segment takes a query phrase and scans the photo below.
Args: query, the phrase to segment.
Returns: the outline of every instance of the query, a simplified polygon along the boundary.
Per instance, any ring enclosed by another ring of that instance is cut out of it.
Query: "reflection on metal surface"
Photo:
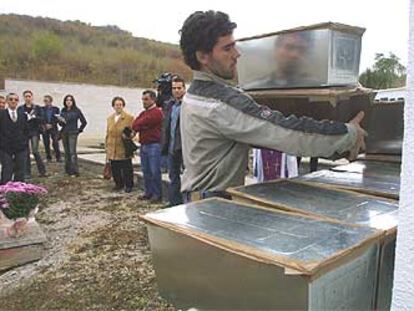
[[[394,272],[395,256],[396,236],[394,235],[381,244],[379,274],[376,303],[376,309],[383,311],[390,310],[391,307],[393,282]]]
[[[396,202],[368,196],[361,194],[317,187],[311,184],[298,183],[287,180],[278,181],[239,187],[231,191],[234,198],[248,199],[257,204],[264,203],[268,206],[283,207],[283,209],[297,211],[330,218],[339,221],[352,224],[365,225],[375,228],[385,230],[393,229],[397,226],[398,206]]]
[[[316,172],[304,175],[297,178],[298,180],[302,180],[308,182],[314,182],[327,185],[331,185],[346,189],[351,189],[359,192],[378,195],[386,197],[398,198],[400,187],[400,180],[399,176],[381,175],[380,172],[372,172],[363,174],[351,172],[341,172],[325,170],[321,170]]]
[[[367,154],[402,154],[402,147],[404,124],[404,120],[403,116],[404,110],[404,101],[399,101],[388,103],[381,102],[377,102],[372,105],[370,111],[367,115],[367,125],[366,129],[369,134],[366,140],[366,150]]]
[[[287,180],[280,180],[272,182],[244,186],[229,190],[235,201],[240,200],[255,204],[263,204],[268,207],[281,208],[285,210],[313,215],[318,217],[327,218],[346,223],[367,226],[389,232],[381,244],[380,259],[378,265],[379,274],[378,274],[376,306],[376,310],[389,310],[391,303],[392,295],[393,273],[395,254],[395,242],[398,217],[398,202],[391,200],[387,200],[362,194],[318,187],[313,184],[299,183]],[[360,173],[380,169],[380,163],[372,162],[357,162],[338,167],[340,171]],[[388,173],[392,174],[399,170],[399,165],[395,165],[394,170],[390,169]]]
[[[388,176],[391,178],[399,178],[401,171],[401,164],[399,163],[388,162],[368,161],[356,161],[349,164],[343,165],[338,166],[331,168],[331,170],[341,172],[356,173],[360,173],[366,176]]]
[[[295,260],[309,262],[324,261],[339,251],[347,249],[363,241],[375,232],[371,229],[363,227],[359,228],[325,222],[287,214],[248,207],[234,202],[214,199],[176,207],[148,214],[144,217],[198,232],[217,238],[239,243],[270,254],[285,256]]]
[[[240,86],[246,90],[259,89],[313,87],[347,85],[357,85],[358,77],[362,33],[364,29],[342,25],[342,29],[332,29],[331,24],[326,24],[318,29],[307,30],[306,27],[299,31],[289,31],[256,38],[240,40],[237,44],[242,56],[238,62],[238,76]]]
[[[358,160],[367,161],[372,161],[390,163],[396,163],[401,165],[402,158],[401,154],[396,155],[388,154],[374,154],[370,153],[372,154],[366,154],[360,155],[358,156]]]

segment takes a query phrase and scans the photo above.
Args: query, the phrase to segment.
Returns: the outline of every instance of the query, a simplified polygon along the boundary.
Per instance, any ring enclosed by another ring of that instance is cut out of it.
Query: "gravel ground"
[[[0,275],[0,310],[175,310],[172,306],[167,304],[158,294],[145,225],[136,216],[160,208],[160,205],[151,205],[137,199],[138,191],[129,194],[112,192],[112,183],[86,172],[82,172],[80,178],[71,178],[63,175],[61,165],[49,162],[48,169],[50,176],[45,179],[34,179],[30,182],[42,184],[48,188],[49,194],[43,199],[41,211],[35,216],[48,238],[45,257],[38,261],[10,270]]]

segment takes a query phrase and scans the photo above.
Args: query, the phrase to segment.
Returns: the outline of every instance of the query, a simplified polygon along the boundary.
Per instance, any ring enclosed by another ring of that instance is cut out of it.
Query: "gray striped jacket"
[[[350,150],[355,146],[357,131],[354,125],[331,121],[317,121],[307,117],[298,118],[294,116],[285,117],[280,113],[259,105],[248,95],[242,91],[228,84],[220,78],[209,73],[198,71],[194,71],[194,79],[183,100],[181,110],[181,127],[183,159],[185,168],[182,180],[182,191],[221,191],[233,186],[243,185],[248,161],[248,150],[250,146],[256,146],[279,150],[293,155],[332,158],[336,158]]]

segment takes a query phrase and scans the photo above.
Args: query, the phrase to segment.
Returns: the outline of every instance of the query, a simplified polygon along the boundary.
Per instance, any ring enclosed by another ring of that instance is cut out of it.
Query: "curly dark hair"
[[[205,53],[211,52],[220,37],[232,34],[237,25],[236,23],[230,21],[229,16],[223,12],[210,10],[205,12],[201,11],[197,11],[190,15],[185,21],[179,33],[181,34],[180,45],[184,58],[185,63],[192,69],[200,71],[201,67],[196,57],[196,51],[207,52]]]

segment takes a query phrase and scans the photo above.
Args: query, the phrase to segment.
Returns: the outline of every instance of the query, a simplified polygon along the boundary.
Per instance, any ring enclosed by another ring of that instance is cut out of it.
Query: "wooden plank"
[[[44,249],[43,244],[36,244],[32,245],[5,249],[0,249],[0,271],[5,270],[21,265],[34,261],[38,260],[43,257]]]
[[[278,89],[262,90],[250,91],[248,92],[255,100],[263,98],[267,98],[275,100],[279,100],[285,98],[293,97],[294,98],[310,98],[308,99],[316,98],[319,100],[324,99],[328,100],[332,98],[336,101],[335,102],[341,99],[348,99],[354,96],[359,96],[363,95],[368,96],[372,96],[372,90],[363,87],[357,86],[359,87],[341,87],[319,88],[307,88],[285,89]],[[310,100],[311,102],[316,100]]]

